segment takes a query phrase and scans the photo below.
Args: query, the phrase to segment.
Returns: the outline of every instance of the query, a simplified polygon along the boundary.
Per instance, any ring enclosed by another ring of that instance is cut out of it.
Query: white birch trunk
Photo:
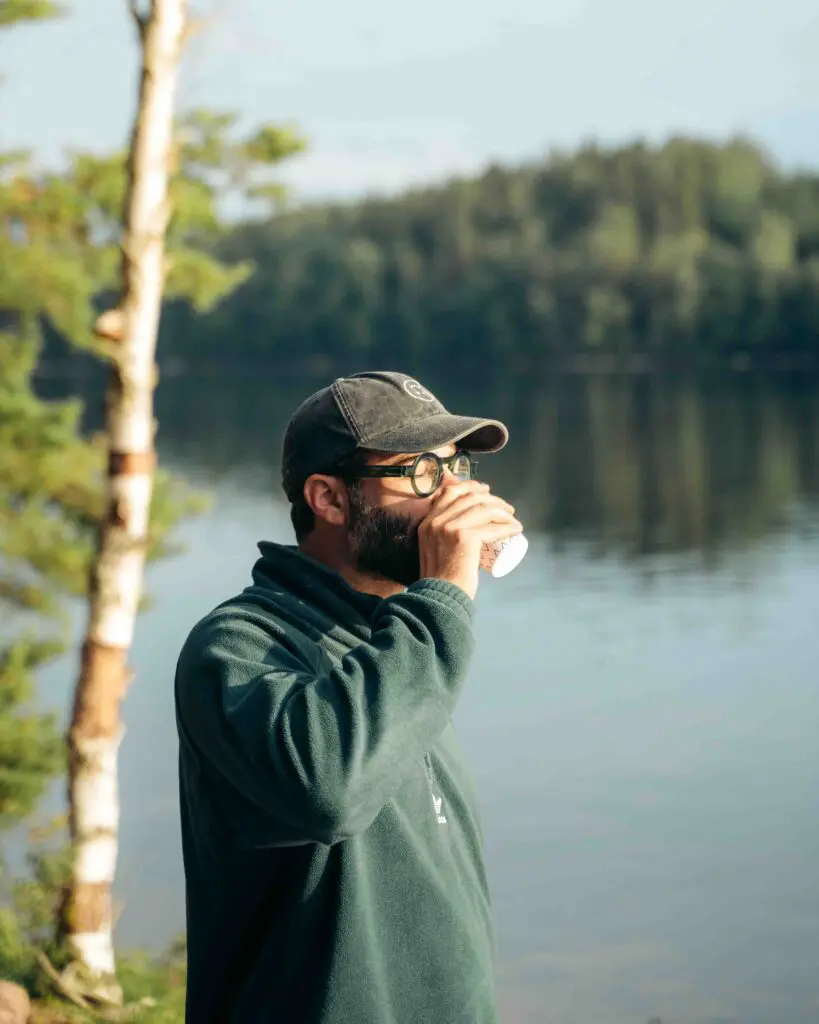
[[[69,800],[73,866],[63,917],[64,934],[75,961],[72,967],[90,985],[88,994],[102,1002],[120,1002],[122,997],[115,978],[111,889],[116,867],[119,816],[117,760],[122,731],[120,705],[128,681],[126,663],[141,595],[155,463],[153,405],[156,342],[164,281],[164,245],[169,212],[168,187],[172,156],[174,102],[185,22],[185,0],[151,0],[148,12],[140,16],[133,0],[130,7],[137,22],[142,49],[142,72],[131,145],[123,240],[122,287],[118,308],[101,317],[97,329],[114,343],[115,354],[107,398],[107,433],[109,448],[107,511],[101,521],[97,554],[90,581],[89,617],[69,734]]]

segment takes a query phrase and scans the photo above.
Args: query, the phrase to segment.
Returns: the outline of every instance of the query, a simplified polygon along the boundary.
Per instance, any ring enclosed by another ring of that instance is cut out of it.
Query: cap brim
[[[371,439],[367,445],[368,449],[393,453],[413,453],[431,450],[451,443],[462,442],[461,446],[465,451],[487,453],[499,451],[508,442],[508,430],[504,424],[495,420],[446,414],[433,415]]]

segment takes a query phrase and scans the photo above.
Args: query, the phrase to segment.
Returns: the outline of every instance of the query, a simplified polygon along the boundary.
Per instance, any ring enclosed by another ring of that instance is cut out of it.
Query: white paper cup
[[[489,572],[495,579],[505,576],[517,567],[524,557],[528,549],[528,541],[522,533],[490,545],[486,544],[482,547],[480,564],[481,568]]]

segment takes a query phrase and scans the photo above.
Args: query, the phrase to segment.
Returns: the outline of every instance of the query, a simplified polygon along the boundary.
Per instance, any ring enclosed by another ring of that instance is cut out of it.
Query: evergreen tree
[[[73,348],[109,363],[114,353],[110,325],[97,319],[117,280],[126,178],[126,153],[103,156],[74,154],[60,173],[40,169],[30,152],[0,152],[0,827],[17,823],[34,808],[44,788],[65,763],[65,746],[53,716],[39,713],[34,698],[37,669],[67,650],[68,637],[65,598],[85,596],[99,524],[105,515],[105,438],[82,436],[80,401],[46,402],[36,395],[32,379],[42,352],[44,332],[55,333]],[[282,193],[266,172],[304,145],[295,130],[269,125],[236,139],[234,116],[194,110],[179,119],[175,133],[171,220],[168,229],[166,295],[183,297],[193,310],[210,310],[251,273],[247,261],[226,262],[207,252],[225,232],[219,205],[232,192],[266,205],[280,203]],[[35,879],[22,888],[23,913],[0,908],[0,974],[34,985],[35,965],[30,942],[53,917],[59,896],[57,861],[40,857],[34,860]],[[172,525],[202,503],[180,480],[158,472],[151,505],[146,557],[155,559],[172,550]],[[42,0],[0,0],[0,27],[54,15],[59,8]]]
[[[638,356],[656,363],[723,363],[737,356],[773,360],[782,352],[819,363],[819,174],[784,175],[759,148],[741,139],[719,145],[681,137],[658,147],[636,144],[608,149],[591,144],[570,155],[556,154],[542,164],[515,169],[489,168],[481,177],[414,191],[395,198],[308,207],[237,227],[217,250],[230,258],[254,260],[259,270],[210,316],[193,323],[184,305],[176,304],[168,318],[164,357],[221,367],[241,361],[260,364],[292,351],[291,366],[349,368],[351,352],[357,365],[401,362],[415,372],[442,362],[460,374],[482,373],[488,361],[526,368],[584,360],[592,356]]]

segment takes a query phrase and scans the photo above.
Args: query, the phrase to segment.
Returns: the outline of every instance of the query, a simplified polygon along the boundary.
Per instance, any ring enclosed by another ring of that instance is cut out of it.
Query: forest
[[[516,371],[546,366],[668,365],[813,366],[819,353],[819,174],[783,174],[759,148],[743,138],[721,144],[678,137],[656,148],[641,142],[613,149],[591,144],[572,154],[555,154],[542,163],[510,170],[494,165],[478,177],[414,191],[398,197],[301,207],[237,225],[217,243],[221,260],[254,265],[254,271],[219,307],[202,318],[181,300],[166,307],[160,350],[165,365],[204,369],[278,363],[278,369],[319,369],[340,363],[393,364],[397,359],[416,368],[444,362],[464,374],[483,369],[488,358]]]

